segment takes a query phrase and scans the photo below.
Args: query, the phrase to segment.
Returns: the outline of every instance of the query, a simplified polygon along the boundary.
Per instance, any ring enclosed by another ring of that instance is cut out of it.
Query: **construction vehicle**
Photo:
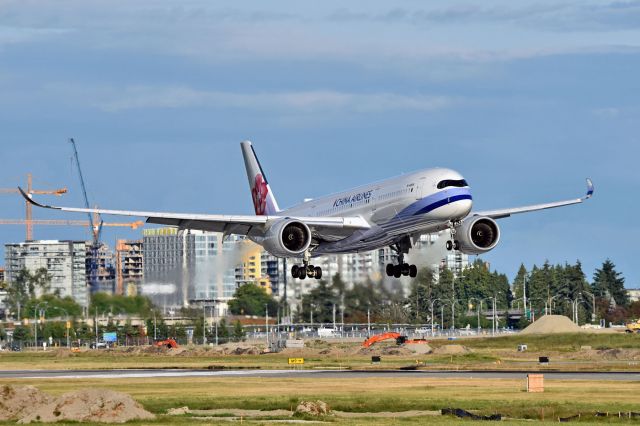
[[[374,344],[378,342],[391,339],[395,339],[396,345],[413,344],[424,344],[429,343],[424,339],[408,339],[408,337],[396,332],[388,332],[376,335],[375,335],[367,339],[363,342],[363,347],[369,347]]]
[[[162,347],[170,349],[174,349],[179,347],[179,346],[175,340],[171,338],[170,338],[154,342],[154,346],[158,347]]]
[[[635,322],[627,323],[625,332],[628,333],[636,333],[640,334],[640,319]]]

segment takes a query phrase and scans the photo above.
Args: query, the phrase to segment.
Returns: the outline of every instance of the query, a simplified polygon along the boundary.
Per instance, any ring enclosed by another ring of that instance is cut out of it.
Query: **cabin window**
[[[444,180],[439,182],[437,186],[438,189],[443,189],[449,187],[466,187],[468,186],[467,182],[463,179],[459,180]]]

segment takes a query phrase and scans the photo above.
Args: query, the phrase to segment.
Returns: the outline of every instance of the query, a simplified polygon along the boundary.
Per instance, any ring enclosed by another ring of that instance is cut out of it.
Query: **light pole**
[[[595,295],[592,293],[586,290],[583,290],[584,293],[586,293],[592,297],[592,307],[591,322],[594,323],[596,322],[596,310]]]
[[[469,310],[474,307],[471,303],[471,300],[475,300],[478,304],[476,305],[477,317],[477,335],[480,335],[480,312],[482,308],[482,299],[474,298],[476,297],[473,297],[469,298],[469,306],[468,304]]]
[[[268,305],[269,304],[265,303],[265,323],[266,337],[267,351],[269,348],[269,336],[268,321],[269,317],[268,310]]]
[[[562,295],[558,294],[549,299],[549,304],[550,314],[553,315],[553,311],[555,306],[554,299],[561,296]]]
[[[431,306],[431,312],[430,310],[431,316],[431,332],[433,338],[434,336],[434,305],[436,301],[441,301],[439,300],[441,299],[437,298],[433,300],[432,299]]]
[[[37,352],[38,345],[37,342],[38,317],[37,315],[38,311],[38,308],[42,305],[46,306],[48,304],[45,302],[39,302],[34,308],[34,345]]]
[[[66,338],[66,345],[68,349],[70,345],[69,336],[69,326],[70,328],[69,319],[69,315],[67,311],[63,308],[55,306],[50,308],[52,309],[57,309],[63,311],[65,314],[65,318]]]

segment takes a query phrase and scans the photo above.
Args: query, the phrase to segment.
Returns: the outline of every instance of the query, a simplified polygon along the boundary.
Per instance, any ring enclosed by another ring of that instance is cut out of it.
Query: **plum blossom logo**
[[[261,174],[257,174],[255,178],[254,186],[252,190],[253,201],[256,215],[263,215],[265,214],[268,191],[267,183],[266,182]]]

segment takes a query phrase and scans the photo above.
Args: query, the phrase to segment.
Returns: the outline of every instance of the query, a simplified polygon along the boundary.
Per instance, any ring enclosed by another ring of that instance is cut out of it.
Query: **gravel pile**
[[[521,334],[541,334],[564,333],[574,333],[583,332],[584,330],[574,323],[568,317],[560,315],[545,315],[530,325],[521,332]]]

